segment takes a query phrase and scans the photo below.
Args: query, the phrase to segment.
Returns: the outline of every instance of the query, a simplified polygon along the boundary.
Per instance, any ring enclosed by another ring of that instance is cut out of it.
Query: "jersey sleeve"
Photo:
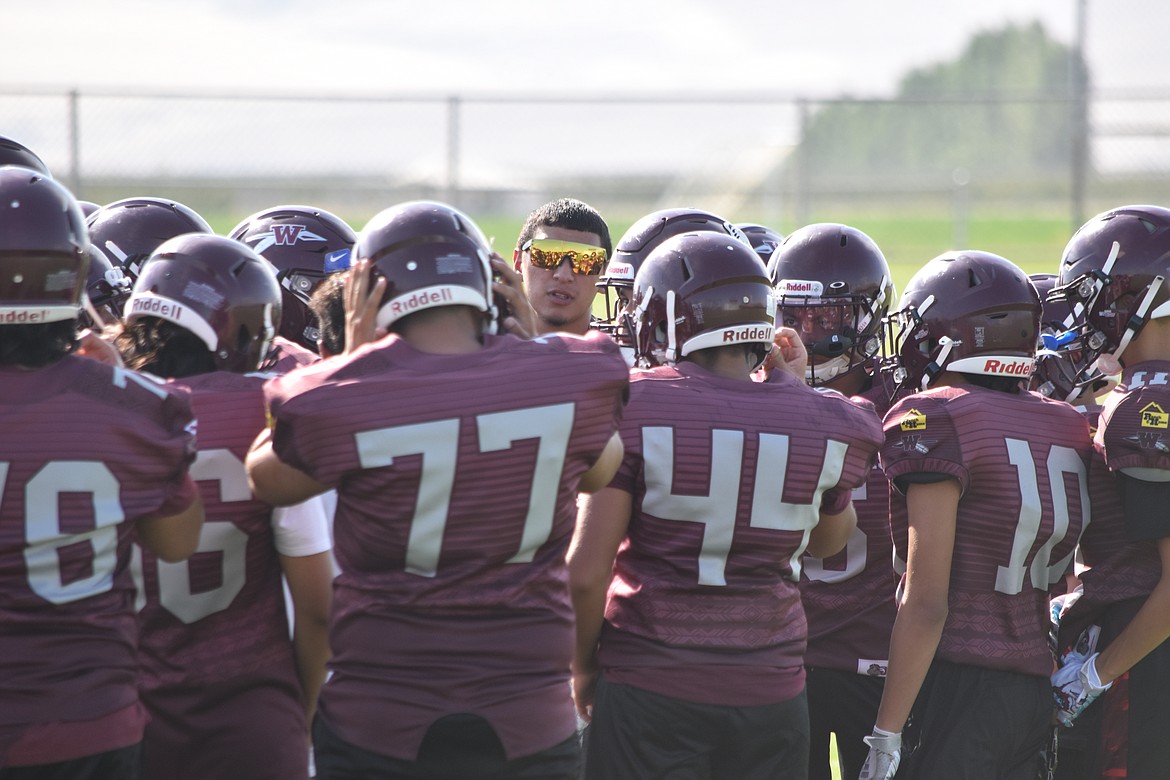
[[[272,519],[275,546],[279,554],[290,557],[301,557],[318,554],[332,549],[330,514],[325,497],[319,495],[299,504],[274,509]]]
[[[1148,481],[1170,481],[1170,410],[1170,392],[1162,391],[1160,386],[1147,386],[1124,394],[1115,401],[1110,399],[1102,413],[1097,432],[1097,446],[1102,449],[1106,464],[1110,470]]]
[[[881,449],[880,462],[883,470],[895,489],[904,494],[906,484],[917,481],[929,481],[949,477],[959,480],[961,490],[965,492],[969,484],[970,475],[964,461],[954,424],[943,402],[930,396],[916,395],[901,400],[890,409],[883,422],[884,442]]]
[[[308,377],[300,372],[271,380],[264,386],[274,453],[285,463],[307,474],[314,479],[335,488],[344,473],[341,465],[345,459],[336,457],[340,449],[352,450],[352,435],[340,436],[344,431],[337,426],[335,417],[328,413],[329,407],[335,402],[333,388],[326,384],[319,385],[308,381]]]

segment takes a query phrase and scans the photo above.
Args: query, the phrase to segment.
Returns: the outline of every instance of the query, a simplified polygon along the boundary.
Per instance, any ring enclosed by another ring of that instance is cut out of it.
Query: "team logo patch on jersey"
[[[1139,430],[1133,435],[1126,437],[1126,441],[1136,444],[1140,448],[1144,450],[1154,450],[1164,453],[1170,452],[1170,446],[1162,440],[1162,434],[1156,431],[1144,430]]]
[[[927,421],[926,415],[917,409],[911,408],[906,413],[900,421],[900,429],[904,431],[920,431],[926,429]]]
[[[1170,417],[1157,403],[1151,402],[1140,410],[1141,420],[1140,425],[1144,428],[1156,428],[1167,429],[1170,425]]]
[[[936,440],[927,440],[918,434],[903,434],[900,440],[895,446],[906,452],[914,452],[923,455],[927,454],[937,442]]]

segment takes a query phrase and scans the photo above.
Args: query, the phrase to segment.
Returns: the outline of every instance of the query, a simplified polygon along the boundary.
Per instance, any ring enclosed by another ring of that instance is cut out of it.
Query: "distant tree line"
[[[806,165],[806,172],[820,179],[881,174],[897,177],[949,176],[958,167],[982,178],[1067,171],[1074,135],[1076,85],[1088,76],[1085,63],[1072,48],[1049,37],[1039,21],[978,33],[954,60],[910,71],[902,80],[892,101],[832,102],[813,112],[796,157],[787,163]]]

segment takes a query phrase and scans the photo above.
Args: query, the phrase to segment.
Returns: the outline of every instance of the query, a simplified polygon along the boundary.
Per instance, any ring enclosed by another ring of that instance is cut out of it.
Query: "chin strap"
[[[939,338],[939,344],[941,348],[938,357],[929,364],[924,371],[921,383],[920,390],[926,390],[932,380],[942,372],[946,365],[950,354],[954,347],[962,343],[961,341],[955,340],[945,336]]]
[[[1165,280],[1163,276],[1157,275],[1149,286],[1137,310],[1127,323],[1125,331],[1117,348],[1112,354],[1113,358],[1119,362],[1123,352],[1145,325],[1149,318],[1147,314],[1157,293],[1161,288]],[[1118,246],[1115,241],[1114,247]]]

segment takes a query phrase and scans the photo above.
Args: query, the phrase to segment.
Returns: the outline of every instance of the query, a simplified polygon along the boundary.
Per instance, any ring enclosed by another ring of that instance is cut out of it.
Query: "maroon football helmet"
[[[388,282],[376,320],[377,327],[389,329],[398,319],[420,310],[439,306],[466,305],[483,312],[485,332],[495,332],[497,313],[492,301],[491,245],[479,227],[460,211],[446,204],[430,201],[412,201],[389,207],[373,217],[358,235],[353,250],[353,261],[370,260],[376,275],[384,276]]]
[[[635,276],[643,262],[656,247],[669,238],[687,232],[708,231],[731,236],[750,246],[750,242],[740,229],[723,218],[702,210],[691,208],[671,208],[653,212],[639,219],[622,236],[597,284],[604,297],[606,316],[592,325],[609,334],[624,346],[633,346],[625,341],[629,329],[623,324],[624,312],[630,302]]]
[[[635,278],[631,308],[634,331],[631,335],[637,365],[644,368],[675,363],[697,350],[733,344],[751,344],[761,365],[773,345],[775,305],[763,262],[747,244],[728,234],[705,231],[674,236],[659,244],[644,261]]]
[[[810,356],[805,381],[814,386],[865,368],[881,349],[885,318],[896,294],[889,267],[882,252],[869,236],[856,228],[836,223],[816,223],[798,229],[785,238],[773,255],[769,273],[777,299],[777,323],[796,328]]]
[[[280,335],[316,353],[319,333],[319,323],[308,307],[311,296],[328,275],[349,268],[351,251],[356,238],[353,230],[341,219],[325,210],[303,205],[287,205],[265,209],[245,219],[230,232],[229,237],[247,244],[274,266],[282,289],[283,305]]]
[[[1105,379],[1095,363],[1100,355],[1110,353],[1119,360],[1130,342],[1137,337],[1149,319],[1170,316],[1170,209],[1148,205],[1133,205],[1113,209],[1093,217],[1075,233],[1064,250],[1056,285],[1049,297],[1062,299],[1071,310],[1062,339],[1062,348],[1069,353],[1077,372],[1077,386]]]
[[[50,178],[53,176],[47,166],[39,156],[30,149],[19,142],[7,137],[0,136],[0,166],[15,165],[30,169]]]
[[[136,197],[119,200],[101,207],[86,219],[91,242],[105,253],[112,264],[120,266],[133,283],[139,274],[143,263],[161,243],[175,236],[187,233],[213,233],[211,226],[197,213],[185,205],[169,200],[151,197]]]
[[[939,374],[946,371],[1029,380],[1033,370],[1041,313],[1039,295],[1026,274],[1011,262],[993,253],[969,250],[945,253],[930,261],[910,279],[898,309],[890,315],[893,327],[886,327],[891,342],[890,357],[883,366],[891,375],[894,399],[925,389]]]
[[[89,257],[89,245],[83,218],[76,201],[67,189],[47,176],[22,166],[0,166],[0,325],[35,324],[75,319],[79,312],[80,298],[85,282]]]
[[[120,267],[112,265],[104,254],[96,247],[90,244],[89,251],[90,260],[85,291],[87,302],[81,314],[82,325],[86,327],[100,327],[121,322],[123,308],[131,292],[132,284]]]
[[[745,236],[750,244],[765,264],[766,267],[770,272],[775,251],[784,240],[784,236],[771,228],[757,223],[739,223],[735,225]]]
[[[197,233],[180,235],[161,244],[144,264],[125,309],[125,322],[129,325],[142,318],[155,317],[172,322],[198,336],[212,353],[217,370],[243,373],[256,370],[269,351],[281,313],[281,292],[271,265],[241,242],[215,235]]]

